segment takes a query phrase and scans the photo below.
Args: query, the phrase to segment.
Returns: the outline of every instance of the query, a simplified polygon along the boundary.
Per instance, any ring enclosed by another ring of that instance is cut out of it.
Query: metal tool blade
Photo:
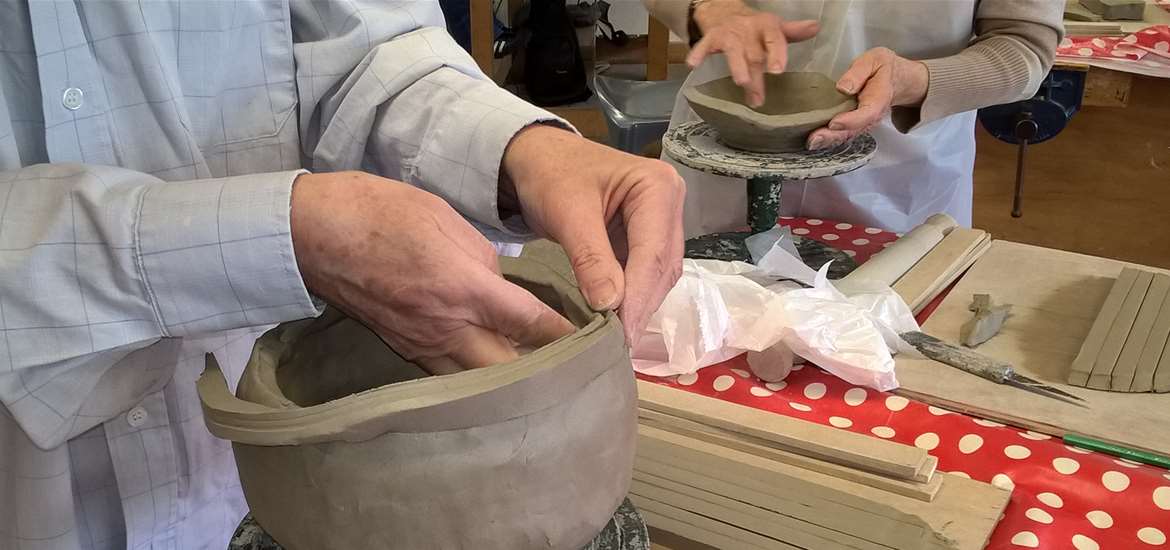
[[[1039,395],[1060,401],[1083,408],[1088,409],[1088,406],[1075,400],[1064,397],[1055,393],[1050,393],[1054,388],[1046,386],[1037,387],[1020,381],[1015,379],[1006,379],[1004,384]]]

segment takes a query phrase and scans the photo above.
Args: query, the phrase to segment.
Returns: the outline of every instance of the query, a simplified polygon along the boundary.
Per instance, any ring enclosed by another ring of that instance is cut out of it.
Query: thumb
[[[474,283],[476,291],[472,298],[476,312],[475,324],[503,336],[512,341],[527,347],[539,348],[575,331],[576,327],[556,311],[526,290],[493,273],[482,273]],[[484,348],[491,349],[494,342],[489,342],[481,338],[478,343]]]
[[[788,42],[799,42],[811,39],[816,36],[820,29],[819,23],[815,20],[797,20],[795,21],[785,21],[781,23],[781,29]]]
[[[624,295],[624,277],[622,268],[617,260],[599,209],[578,208],[570,215],[558,221],[560,226],[566,229],[553,236],[566,251],[579,285],[590,306],[599,311],[615,309],[622,303]]]

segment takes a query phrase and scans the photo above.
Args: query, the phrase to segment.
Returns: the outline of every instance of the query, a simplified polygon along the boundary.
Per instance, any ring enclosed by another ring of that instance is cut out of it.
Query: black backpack
[[[584,101],[592,95],[588,87],[584,65],[574,27],[568,15],[564,0],[531,0],[527,25],[529,32],[525,53],[524,75],[528,98],[535,104],[542,106],[554,106]]]

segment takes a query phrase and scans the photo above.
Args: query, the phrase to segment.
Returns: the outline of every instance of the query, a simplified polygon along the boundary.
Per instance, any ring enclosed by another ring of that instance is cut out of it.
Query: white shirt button
[[[67,109],[73,111],[80,109],[83,104],[83,93],[81,89],[74,87],[72,87],[65,90],[62,100],[63,106]]]
[[[132,427],[136,428],[142,426],[147,421],[149,414],[142,406],[136,406],[128,411],[126,415],[127,423]]]

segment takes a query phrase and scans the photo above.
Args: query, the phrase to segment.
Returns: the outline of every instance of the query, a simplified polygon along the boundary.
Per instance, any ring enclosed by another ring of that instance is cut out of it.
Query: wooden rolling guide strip
[[[974,549],[983,548],[1011,493],[990,485],[935,471],[938,461],[920,449],[786,417],[639,380],[639,441],[631,497],[651,527],[705,545],[726,550],[775,548],[860,549],[881,550],[909,548]],[[889,476],[874,470],[902,473]]]
[[[1090,331],[1072,365],[1068,379],[1069,384],[1103,390],[1126,392],[1170,392],[1170,354],[1167,349],[1170,338],[1170,275],[1128,267],[1118,276]]]
[[[897,280],[892,287],[905,301],[914,313],[919,312],[950,285],[991,247],[991,239],[987,232],[978,229],[954,228],[947,233],[945,237],[908,271]]]

